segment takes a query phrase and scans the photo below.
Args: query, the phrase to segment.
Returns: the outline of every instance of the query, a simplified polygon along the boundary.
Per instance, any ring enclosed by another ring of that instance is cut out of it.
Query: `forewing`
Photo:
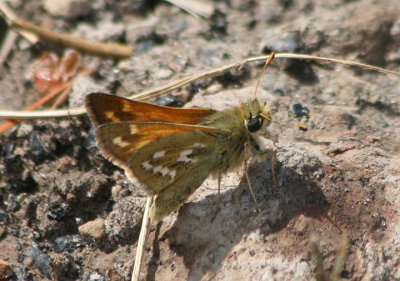
[[[148,122],[143,123],[129,122],[123,122],[119,123],[111,123],[102,125],[97,128],[95,133],[97,144],[101,151],[106,157],[108,159],[118,165],[124,166],[127,161],[137,150],[146,145],[161,138],[174,135],[186,133],[196,130],[201,130],[205,133],[213,133],[214,129],[201,126]]]
[[[128,99],[111,95],[100,93],[93,93],[86,96],[85,100],[88,113],[92,121],[96,127],[103,124],[128,121],[129,122],[138,122],[157,121],[184,124],[197,124],[204,117],[215,112],[214,110],[206,109],[186,109],[161,106],[135,101]]]

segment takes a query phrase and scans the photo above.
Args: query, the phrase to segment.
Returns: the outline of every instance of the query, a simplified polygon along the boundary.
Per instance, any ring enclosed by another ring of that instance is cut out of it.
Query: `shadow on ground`
[[[215,220],[211,222],[216,207],[217,193],[213,194],[198,202],[191,202],[186,204],[180,209],[178,218],[173,227],[162,236],[161,240],[168,240],[172,251],[183,257],[184,263],[189,270],[189,280],[200,280],[208,272],[216,272],[220,264],[227,258],[227,254],[247,235],[255,231],[259,231],[261,236],[265,237],[281,230],[294,218],[301,214],[319,219],[321,214],[326,211],[328,204],[322,191],[315,182],[311,181],[291,168],[280,168],[278,175],[285,175],[285,179],[280,181],[284,184],[277,187],[273,185],[270,173],[270,166],[264,162],[250,166],[249,175],[261,212],[257,212],[244,175],[237,188],[230,189],[221,194],[221,202],[218,214]],[[159,264],[152,262],[148,271],[147,280],[155,280],[154,274]],[[160,254],[158,245],[154,245],[153,261],[157,260]]]

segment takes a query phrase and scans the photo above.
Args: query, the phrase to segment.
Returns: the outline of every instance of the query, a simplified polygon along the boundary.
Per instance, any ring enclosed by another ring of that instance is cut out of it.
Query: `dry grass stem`
[[[121,59],[130,57],[133,53],[132,48],[126,45],[113,43],[108,43],[88,41],[88,40],[70,35],[68,34],[55,32],[26,21],[22,20],[15,20],[10,22],[13,28],[20,29],[34,33],[42,40],[72,48],[77,50],[81,52],[88,53],[101,56],[110,57],[117,59]]]
[[[248,63],[255,62],[265,61],[269,59],[269,56],[258,56],[244,59],[235,63],[193,75],[184,78],[156,88],[133,95],[127,98],[138,100],[143,100],[159,96],[180,88],[188,84],[199,80],[224,74],[226,72],[234,68],[239,68]],[[85,114],[86,112],[85,108],[74,108],[70,109],[49,111],[28,112],[18,111],[0,110],[0,119],[17,119],[22,120],[35,119],[58,118],[70,116],[76,116]],[[333,58],[321,57],[312,55],[288,53],[275,53],[275,59],[281,58],[292,59],[314,60],[341,64],[350,66],[354,66],[393,75],[400,76],[400,72],[386,69],[379,67],[357,62]]]

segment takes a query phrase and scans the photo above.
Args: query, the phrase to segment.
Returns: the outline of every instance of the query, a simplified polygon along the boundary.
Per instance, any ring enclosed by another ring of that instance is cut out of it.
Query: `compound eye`
[[[256,117],[250,117],[247,124],[247,128],[249,132],[255,132],[261,128],[262,127],[262,123],[263,119],[258,116]]]

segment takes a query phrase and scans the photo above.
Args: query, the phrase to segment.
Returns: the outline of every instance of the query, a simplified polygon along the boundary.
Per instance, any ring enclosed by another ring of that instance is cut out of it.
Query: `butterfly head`
[[[256,99],[254,100],[249,102],[248,105],[249,114],[248,117],[245,121],[245,125],[247,129],[250,133],[254,133],[267,126],[271,123],[271,113],[270,109],[266,103],[261,103]]]

